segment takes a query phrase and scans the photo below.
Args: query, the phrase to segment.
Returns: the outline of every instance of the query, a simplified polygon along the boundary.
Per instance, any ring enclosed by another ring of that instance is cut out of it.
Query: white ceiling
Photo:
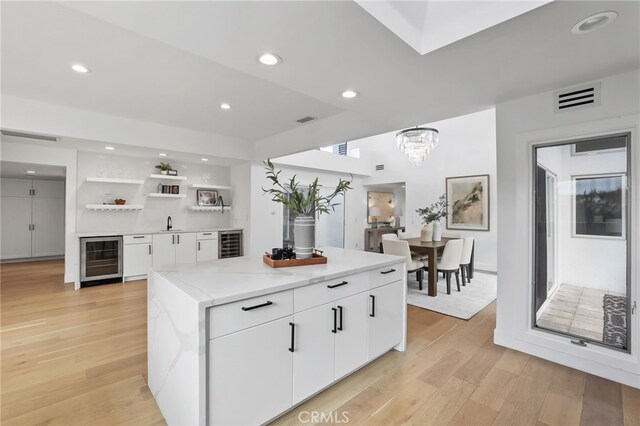
[[[372,0],[355,0],[359,5],[419,53],[423,55],[527,12],[550,2],[551,0],[528,1],[524,0],[514,1],[457,1],[430,0],[420,1]]]
[[[66,168],[61,166],[57,166],[34,164],[5,161],[0,161],[0,177],[7,178],[36,178],[58,180],[63,180],[66,175]],[[27,170],[37,172],[34,174],[26,174]]]
[[[282,155],[482,110],[509,99],[567,86],[636,68],[640,65],[640,2],[554,1],[422,56],[353,1],[256,2],[103,2],[2,2],[2,94],[232,137],[252,142],[258,157]],[[592,33],[576,36],[569,29],[582,18],[604,10],[617,10],[621,15],[612,24]],[[277,52],[284,62],[276,67],[264,67],[255,59],[263,51]],[[396,5],[405,16],[425,10],[435,6],[431,3]],[[93,71],[82,76],[69,70],[70,63],[83,62]],[[339,96],[346,87],[358,90],[361,96],[347,101]],[[437,8],[461,10],[456,2],[437,2]],[[301,125],[294,120],[309,114],[320,119]],[[176,141],[176,151],[190,151],[189,141]],[[234,106],[228,111],[219,110],[218,103],[227,101]]]

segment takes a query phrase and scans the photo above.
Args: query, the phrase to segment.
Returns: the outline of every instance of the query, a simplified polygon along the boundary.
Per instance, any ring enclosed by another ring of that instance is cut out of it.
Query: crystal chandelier
[[[438,145],[439,139],[438,137],[439,133],[437,129],[421,127],[414,127],[416,128],[406,129],[401,131],[396,134],[396,139],[397,145],[405,154],[410,162],[417,166],[420,166],[430,152]]]

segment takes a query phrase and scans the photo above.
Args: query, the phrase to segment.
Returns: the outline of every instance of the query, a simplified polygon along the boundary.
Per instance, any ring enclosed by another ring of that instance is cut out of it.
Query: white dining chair
[[[419,288],[421,291],[423,287],[424,271],[425,264],[419,260],[414,259],[411,255],[408,242],[406,241],[394,239],[385,239],[382,241],[383,249],[383,253],[393,255],[404,257],[408,274],[416,273],[416,278],[419,284]]]
[[[382,235],[381,238],[382,241],[389,240],[398,240],[398,236],[394,233],[388,233]]]
[[[468,237],[463,239],[463,245],[460,263],[460,268],[462,276],[462,283],[465,287],[465,281],[471,283],[470,265],[474,244],[474,237]]]
[[[464,243],[462,239],[454,239],[447,242],[444,249],[442,257],[438,262],[437,271],[444,273],[447,284],[447,294],[451,294],[451,274],[455,273],[457,288],[460,292],[460,282],[459,277],[461,257],[462,255],[463,243]]]

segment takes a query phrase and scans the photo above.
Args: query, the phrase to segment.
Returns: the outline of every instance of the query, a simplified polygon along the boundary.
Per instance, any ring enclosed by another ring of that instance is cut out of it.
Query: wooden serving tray
[[[314,253],[311,258],[305,259],[297,259],[277,260],[273,260],[270,255],[263,255],[263,262],[269,266],[273,268],[287,267],[302,266],[323,264],[327,264],[327,258],[321,255]]]

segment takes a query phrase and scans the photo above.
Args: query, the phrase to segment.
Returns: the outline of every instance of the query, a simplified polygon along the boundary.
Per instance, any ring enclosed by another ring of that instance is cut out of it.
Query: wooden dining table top
[[[444,247],[448,241],[455,238],[442,237],[441,241],[421,241],[419,236],[415,238],[406,239],[411,249],[412,247],[417,249],[422,248],[437,248]]]

